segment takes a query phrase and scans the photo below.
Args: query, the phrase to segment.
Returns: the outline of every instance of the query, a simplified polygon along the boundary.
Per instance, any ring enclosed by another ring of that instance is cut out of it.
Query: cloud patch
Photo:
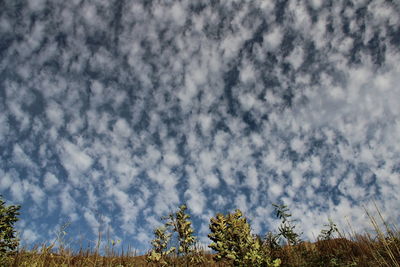
[[[0,156],[0,194],[30,210],[21,216],[32,223],[23,225],[26,242],[37,242],[50,236],[34,228],[46,219],[49,234],[66,219],[73,222],[71,232],[79,225],[94,239],[95,229],[112,226],[112,235],[145,251],[153,227],[160,224],[159,217],[170,213],[183,203],[187,203],[202,242],[206,242],[207,216],[240,208],[248,214],[256,232],[261,233],[277,225],[270,203],[288,203],[300,224],[312,226],[304,231],[305,238],[312,239],[326,221],[309,219],[330,217],[341,223],[350,213],[360,229],[366,226],[359,211],[371,198],[382,202],[382,212],[387,216],[398,204],[400,139],[399,76],[398,4],[386,1],[333,2],[331,6],[320,0],[287,2],[267,1],[213,3],[209,2],[120,2],[114,5],[107,2],[67,2],[62,4],[36,0],[16,5],[6,2],[0,15],[0,93]]]

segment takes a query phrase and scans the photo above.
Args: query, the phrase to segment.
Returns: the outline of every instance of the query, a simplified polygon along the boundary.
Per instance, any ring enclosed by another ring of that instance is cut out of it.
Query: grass
[[[121,267],[136,266],[134,267],[145,266],[158,266],[158,265],[147,263],[146,259],[146,255],[136,255],[134,252],[118,253],[103,256],[94,251],[88,250],[80,250],[75,253],[66,249],[54,252],[50,247],[41,246],[43,247],[41,249],[23,250],[18,251],[10,260],[6,266],[43,267],[51,266],[64,267],[68,266],[81,267],[86,266]],[[217,263],[213,261],[213,255],[207,252],[201,251],[205,259],[204,263],[196,266],[230,266],[225,263]],[[184,261],[183,257],[171,257],[172,266],[182,266]]]
[[[367,267],[373,266],[400,267],[400,231],[394,226],[390,226],[383,218],[378,209],[378,219],[373,216],[366,209],[365,211],[374,229],[373,233],[358,234],[353,232],[349,234],[338,233],[337,237],[325,240],[317,240],[313,242],[302,242],[296,245],[282,245],[271,249],[271,256],[282,260],[281,266],[300,267],[305,266],[327,267],[331,266],[346,267],[354,266]],[[55,266],[65,267],[70,266],[105,266],[109,267],[146,266],[158,266],[146,262],[146,255],[137,255],[136,251],[129,248],[125,251],[115,252],[113,242],[108,241],[104,249],[104,255],[99,254],[101,237],[99,233],[98,244],[92,249],[81,249],[73,251],[64,245],[59,235],[57,241],[59,245],[55,249],[56,241],[49,245],[43,244],[30,249],[21,248],[8,259],[4,266],[50,267]],[[195,266],[232,266],[229,261],[221,262],[214,262],[212,253],[200,248],[199,253],[204,256],[204,263]],[[170,258],[171,266],[182,266],[185,260],[181,257],[174,256]]]

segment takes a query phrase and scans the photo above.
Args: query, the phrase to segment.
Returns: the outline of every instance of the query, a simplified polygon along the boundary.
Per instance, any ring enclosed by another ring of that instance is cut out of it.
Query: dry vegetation
[[[351,266],[391,266],[400,267],[400,231],[394,226],[389,226],[383,219],[378,209],[378,220],[367,212],[371,223],[375,230],[373,234],[369,233],[359,234],[354,233],[346,235],[340,232],[331,221],[328,229],[323,230],[315,242],[302,241],[296,236],[296,242],[290,242],[290,229],[289,235],[269,234],[264,237],[252,236],[263,247],[256,251],[267,251],[269,260],[254,265],[243,263],[244,261],[230,259],[220,255],[226,255],[217,250],[217,254],[208,252],[195,246],[191,247],[187,246],[184,251],[173,250],[166,254],[162,254],[164,261],[154,261],[149,260],[150,251],[147,255],[137,255],[135,251],[130,249],[126,251],[120,250],[116,252],[113,248],[115,244],[112,240],[103,248],[104,254],[100,255],[100,244],[92,249],[73,251],[60,243],[55,250],[56,241],[49,245],[42,245],[32,249],[20,249],[9,254],[7,258],[3,257],[1,266],[27,266],[31,267],[52,266],[187,266],[304,266],[338,266],[342,267]],[[282,227],[287,226],[293,231],[294,227],[288,224],[290,214],[286,213],[286,217],[283,221]],[[189,259],[193,257],[200,260],[193,264]],[[173,221],[175,230],[179,230],[177,221]],[[188,230],[191,235],[190,225],[184,224]],[[241,217],[241,223],[246,223],[245,217]],[[189,217],[182,216],[186,221]],[[224,218],[230,218],[228,213]],[[278,259],[275,264],[271,262]],[[170,249],[169,244],[165,249]],[[217,260],[219,254],[221,260]]]

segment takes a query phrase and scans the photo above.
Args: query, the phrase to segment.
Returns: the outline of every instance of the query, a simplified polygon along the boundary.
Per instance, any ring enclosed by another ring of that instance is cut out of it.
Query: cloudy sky
[[[98,231],[109,229],[111,237],[140,249],[146,249],[154,228],[160,224],[160,218],[187,202],[200,241],[207,244],[208,220],[218,212],[227,212],[239,207],[250,220],[254,232],[262,234],[269,230],[275,230],[277,225],[271,203],[288,204],[306,239],[315,237],[329,217],[341,225],[350,220],[356,230],[367,226],[362,205],[370,207],[374,198],[385,216],[393,221],[399,221],[400,160],[400,5],[398,1],[370,0],[339,1],[335,0],[255,0],[251,1],[173,0],[70,0],[6,0],[0,3],[0,192],[8,203],[22,204],[19,226],[23,245],[54,240],[56,230],[69,221],[68,236],[76,240],[95,240]]]

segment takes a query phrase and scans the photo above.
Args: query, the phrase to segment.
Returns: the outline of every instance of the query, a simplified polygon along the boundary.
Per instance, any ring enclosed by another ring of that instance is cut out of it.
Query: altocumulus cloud
[[[84,240],[94,240],[96,232],[108,230],[113,237],[142,250],[146,250],[153,228],[161,223],[160,217],[187,202],[201,241],[206,242],[208,219],[216,213],[241,208],[251,220],[255,232],[263,234],[277,226],[270,203],[282,202],[289,205],[303,229],[305,238],[314,238],[329,216],[343,226],[348,218],[358,230],[368,227],[362,207],[370,207],[372,198],[378,202],[384,215],[390,220],[398,221],[400,178],[400,65],[400,5],[395,1],[322,1],[316,0],[268,1],[43,1],[8,0],[0,2],[0,192],[8,201],[23,205],[20,226],[22,242],[29,244],[54,238],[54,232],[67,221],[71,222],[69,233],[84,236]]]

